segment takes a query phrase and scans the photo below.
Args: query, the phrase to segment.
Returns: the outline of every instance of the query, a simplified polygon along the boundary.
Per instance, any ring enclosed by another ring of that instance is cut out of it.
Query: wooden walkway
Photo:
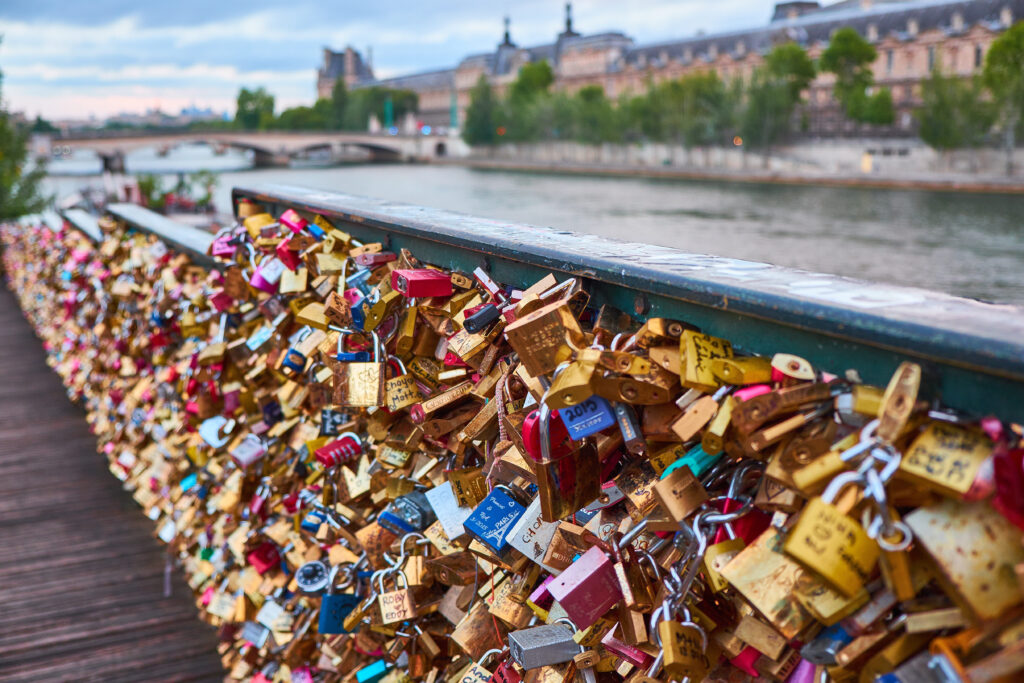
[[[179,570],[174,572],[172,598],[163,598],[165,554],[161,543],[152,537],[153,526],[109,472],[104,458],[97,454],[82,411],[68,401],[59,379],[45,364],[41,344],[22,317],[12,293],[0,287],[0,681],[215,681],[223,679],[215,630],[198,619],[192,596]]]

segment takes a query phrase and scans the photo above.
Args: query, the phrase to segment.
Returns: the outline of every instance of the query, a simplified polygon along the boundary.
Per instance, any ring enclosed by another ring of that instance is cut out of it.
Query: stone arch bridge
[[[178,132],[163,134],[157,132],[85,135],[56,138],[52,139],[52,148],[65,151],[92,150],[103,160],[104,171],[123,172],[125,155],[138,149],[201,143],[253,151],[255,167],[285,166],[292,159],[316,150],[330,150],[333,155],[339,156],[347,149],[356,148],[368,152],[371,161],[407,161],[428,160],[451,154],[454,140],[446,137],[418,135],[395,135],[343,132],[226,131],[222,132]]]

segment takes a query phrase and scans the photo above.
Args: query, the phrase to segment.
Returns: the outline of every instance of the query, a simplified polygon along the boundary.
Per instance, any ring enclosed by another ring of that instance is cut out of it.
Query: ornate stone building
[[[814,59],[821,54],[835,29],[852,26],[875,46],[879,55],[873,67],[877,84],[892,91],[898,119],[885,134],[910,134],[914,125],[911,112],[919,101],[920,83],[935,67],[951,74],[967,76],[978,70],[992,41],[1014,22],[1024,18],[1024,0],[845,0],[822,7],[818,2],[802,0],[777,4],[768,25],[752,29],[691,37],[657,44],[637,45],[631,37],[615,32],[582,35],[573,29],[570,5],[566,6],[566,25],[551,44],[521,48],[512,41],[507,20],[504,40],[493,51],[467,56],[454,68],[379,80],[352,47],[338,54],[326,49],[324,67],[319,71],[318,92],[328,94],[335,78],[344,77],[351,88],[370,85],[412,89],[420,94],[420,121],[435,127],[446,127],[462,121],[472,87],[483,74],[500,93],[512,82],[523,64],[546,59],[555,71],[555,88],[572,92],[590,84],[601,85],[609,97],[641,92],[651,83],[713,69],[724,79],[748,78],[774,44],[793,40],[804,46]],[[807,94],[809,135],[833,136],[863,132],[844,118],[832,94],[832,77],[823,74],[812,83]]]

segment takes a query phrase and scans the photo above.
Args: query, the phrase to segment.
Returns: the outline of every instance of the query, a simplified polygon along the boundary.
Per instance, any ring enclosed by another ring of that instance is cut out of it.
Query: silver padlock
[[[528,670],[568,662],[581,652],[580,645],[573,640],[574,631],[565,623],[553,623],[511,632],[508,637],[511,657],[524,669]]]

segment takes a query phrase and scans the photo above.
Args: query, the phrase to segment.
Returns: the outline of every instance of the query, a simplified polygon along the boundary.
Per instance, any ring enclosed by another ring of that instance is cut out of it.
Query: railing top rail
[[[94,242],[98,242],[102,240],[102,232],[95,216],[82,209],[69,209],[62,212],[63,218]]]
[[[219,268],[224,267],[207,253],[215,235],[206,231],[174,221],[138,205],[126,203],[115,203],[107,206],[106,210],[112,215],[145,232],[155,235],[168,244],[189,255],[196,263],[209,268]]]
[[[480,259],[498,258],[637,290],[639,296],[649,294],[796,328],[816,335],[935,360],[969,370],[985,372],[1015,381],[1024,380],[1024,307],[984,303],[920,289],[888,285],[740,260],[689,253],[666,247],[626,242],[564,230],[523,225],[400,203],[279,184],[251,184],[233,188],[234,204],[243,198],[289,206],[346,222],[354,231],[359,225],[394,235],[457,248],[450,251],[472,252]]]

